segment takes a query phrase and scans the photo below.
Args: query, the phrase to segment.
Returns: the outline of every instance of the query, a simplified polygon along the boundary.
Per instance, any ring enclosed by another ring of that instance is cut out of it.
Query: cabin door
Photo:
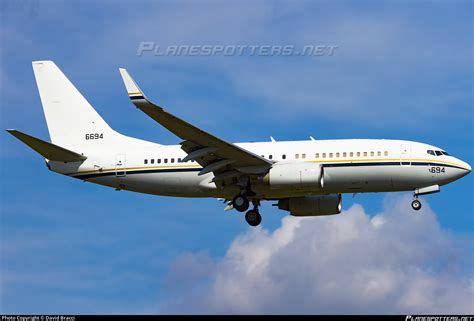
[[[409,146],[407,145],[401,145],[400,158],[400,165],[403,166],[411,166],[411,150]]]
[[[126,175],[126,161],[125,154],[117,154],[115,160],[115,176],[118,177],[125,177]]]

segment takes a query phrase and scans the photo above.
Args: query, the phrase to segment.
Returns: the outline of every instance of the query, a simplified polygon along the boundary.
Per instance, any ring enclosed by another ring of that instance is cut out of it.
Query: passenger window
[[[271,155],[269,155],[269,159],[272,160],[273,156]]]
[[[333,158],[333,153],[329,153],[329,158]]]
[[[295,159],[299,159],[299,154],[295,154]]]
[[[350,152],[350,157],[353,157],[353,152]]]
[[[282,156],[282,159],[286,159],[286,155],[284,153]]]
[[[168,163],[168,159],[166,157],[164,160],[164,163]]]
[[[305,159],[306,158],[306,154],[302,154],[302,159]]]
[[[347,155],[347,153],[345,152],[343,152],[343,157],[346,157]]]
[[[326,158],[326,153],[322,153],[322,158]]]
[[[157,163],[160,164],[161,163],[161,159],[157,159]]]
[[[175,159],[173,158],[171,158],[170,161],[172,163],[174,163]]]
[[[338,151],[336,154],[336,158],[339,158],[340,157],[340,153]]]
[[[319,153],[316,153],[315,156],[315,158],[319,158]]]
[[[150,162],[152,164],[154,164],[154,159],[151,159]]]
[[[377,153],[377,156],[381,156],[381,152],[379,150]]]
[[[360,157],[360,152],[357,152],[357,157]]]
[[[372,151],[371,150],[370,155],[371,157],[375,156],[374,152]]]
[[[182,159],[180,158],[178,158],[178,162],[181,163],[182,161]]]
[[[366,157],[367,157],[367,152],[363,152],[363,156]]]
[[[388,156],[388,151],[385,151],[384,154],[384,156]]]
[[[144,164],[148,164],[148,159],[145,159],[144,162]]]

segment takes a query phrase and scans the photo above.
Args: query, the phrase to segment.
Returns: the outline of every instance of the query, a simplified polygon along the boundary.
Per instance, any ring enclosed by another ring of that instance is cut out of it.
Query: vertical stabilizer
[[[105,142],[111,137],[118,134],[108,126],[108,125],[89,103],[55,64],[53,61],[34,61],[32,64],[51,140],[56,145],[76,151],[81,152],[87,149],[97,147]]]

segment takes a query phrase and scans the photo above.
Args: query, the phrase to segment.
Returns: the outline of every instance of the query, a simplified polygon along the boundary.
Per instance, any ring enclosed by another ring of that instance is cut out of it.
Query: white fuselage
[[[158,195],[182,197],[209,197],[225,199],[226,205],[225,210],[234,209],[245,214],[245,219],[250,226],[258,226],[262,219],[258,209],[262,200],[275,200],[278,208],[296,216],[315,216],[340,214],[342,207],[342,193],[414,191],[413,210],[420,210],[422,205],[417,196],[440,192],[440,187],[464,176],[471,171],[471,167],[466,163],[433,146],[411,141],[363,139],[294,141],[243,143],[232,144],[187,122],[148,99],[125,68],[119,69],[130,100],[140,111],[181,139],[181,145],[166,146],[126,136],[112,129],[75,87],[52,60],[32,61],[33,69],[49,131],[51,143],[14,129],[7,129],[9,133],[45,158],[50,170],[72,177],[122,190]]]
[[[274,199],[314,194],[408,191],[429,186],[447,184],[469,173],[471,169],[468,164],[452,156],[428,154],[428,151],[441,151],[440,148],[417,142],[396,140],[348,139],[350,140],[332,140],[238,143],[236,145],[274,162],[309,162],[322,164],[324,168],[324,188],[319,190],[303,189],[273,189],[262,181],[252,185],[252,189],[259,199]],[[132,138],[128,138],[108,150],[101,149],[99,144],[96,153],[90,153],[88,159],[80,165],[50,161],[49,166],[54,171],[91,182],[116,188],[149,194],[188,197],[216,197],[230,199],[239,192],[239,188],[235,186],[219,188],[212,182],[213,174],[198,175],[202,167],[194,161],[180,162],[186,155],[179,145],[169,146],[161,145]]]

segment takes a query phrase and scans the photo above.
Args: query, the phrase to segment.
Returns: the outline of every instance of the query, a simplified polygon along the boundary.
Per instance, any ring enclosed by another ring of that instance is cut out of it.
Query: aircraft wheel
[[[248,224],[252,226],[258,226],[261,222],[262,218],[258,211],[256,210],[251,210],[246,213],[245,218]]]
[[[249,202],[247,198],[241,195],[236,195],[238,196],[235,196],[232,202],[233,207],[237,210],[237,211],[242,212],[246,211],[249,207]]]
[[[422,206],[421,202],[419,200],[415,199],[411,204],[412,208],[416,211],[420,210]]]

